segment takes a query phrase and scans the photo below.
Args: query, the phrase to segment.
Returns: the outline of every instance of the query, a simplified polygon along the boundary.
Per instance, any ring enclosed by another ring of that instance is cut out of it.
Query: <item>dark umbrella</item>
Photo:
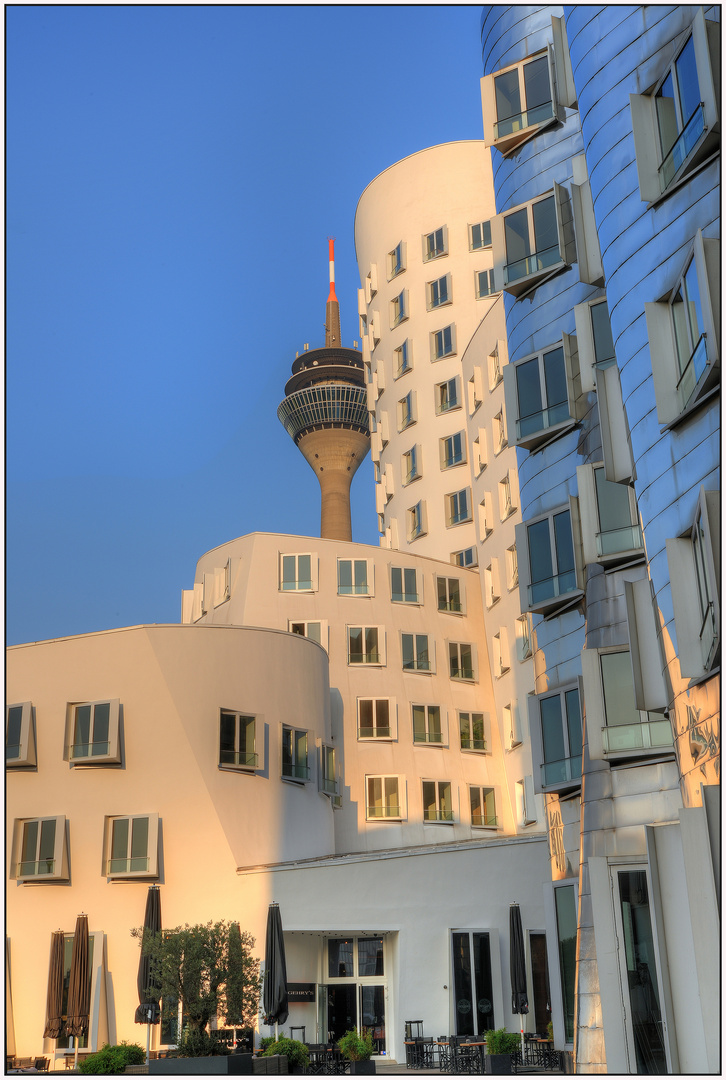
[[[519,905],[513,902],[510,906],[510,976],[512,996],[512,1012],[519,1015],[522,1052],[522,1062],[524,1060],[523,1015],[528,1013],[528,1003],[525,956],[524,940]]]
[[[150,955],[144,951],[144,943],[161,931],[161,918],[160,891],[158,886],[153,885],[148,888],[143,928],[142,947],[137,978],[137,986],[140,1003],[135,1012],[135,1023],[147,1024],[147,1063],[149,1058],[150,1024],[159,1024],[161,1012],[159,1005],[160,994],[158,980],[154,977],[152,959]]]
[[[285,955],[281,917],[278,904],[273,901],[268,910],[265,955],[265,974],[263,996],[263,1007],[265,1015],[265,1023],[271,1027],[274,1023],[276,1038],[278,1024],[284,1024],[288,1017],[288,1007],[287,984]]]
[[[84,913],[77,917],[74,936],[69,977],[69,986],[67,1010],[67,1019],[65,1027],[66,1034],[75,1037],[75,1058],[77,1063],[79,1038],[88,1034],[90,1006],[89,945],[88,918]]]
[[[52,934],[46,1012],[46,1022],[43,1037],[58,1039],[63,1030],[62,1008],[65,934],[61,931],[57,931]]]

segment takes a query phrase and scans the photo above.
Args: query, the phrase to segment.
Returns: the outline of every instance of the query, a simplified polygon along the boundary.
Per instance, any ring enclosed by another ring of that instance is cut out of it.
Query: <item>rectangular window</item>
[[[463,613],[463,606],[461,589],[459,580],[445,577],[436,577],[437,587],[438,610],[460,614]]]
[[[36,766],[36,741],[32,706],[31,701],[17,704],[9,705],[6,712],[6,766],[12,768],[21,767]]]
[[[446,781],[424,781],[422,783],[423,805],[423,818],[425,822],[454,822],[454,817],[452,802],[451,782]]]
[[[493,978],[489,933],[482,932],[456,931],[452,933],[453,971],[453,1010],[457,1036],[481,1036],[495,1027]]]
[[[399,793],[399,776],[367,776],[366,781],[366,820],[401,820],[404,816],[403,801]]]
[[[405,246],[404,242],[399,242],[393,250],[388,255],[388,276],[389,280],[401,273],[405,268]]]
[[[484,714],[479,712],[469,712],[459,711],[460,746],[462,750],[485,752],[487,748],[485,739],[484,722]]]
[[[367,559],[338,559],[338,595],[373,595],[373,575]]]
[[[507,567],[507,586],[510,591],[518,586],[519,579],[517,555],[516,544],[507,549],[506,555]]]
[[[328,642],[328,631],[327,622],[323,621],[298,621],[288,620],[288,630],[291,632],[315,641],[320,644],[327,650]]]
[[[465,432],[461,431],[440,440],[440,453],[441,469],[447,469],[462,464],[466,462],[466,449]]]
[[[391,328],[394,328],[407,318],[408,316],[407,290],[402,290],[399,295],[392,299],[390,303],[390,322]]]
[[[539,714],[543,753],[543,763],[541,767],[541,783],[543,789],[579,785],[581,773],[582,749],[582,718],[579,689],[576,687],[539,696],[535,700]]]
[[[441,745],[444,743],[441,721],[441,711],[438,705],[419,705],[413,704],[412,708],[413,728],[413,743]]]
[[[572,209],[569,192],[556,183],[551,192],[493,219],[493,243],[495,283],[516,297],[524,295],[576,258]]]
[[[454,326],[452,324],[431,334],[431,352],[433,361],[438,360],[455,353]]]
[[[307,731],[295,729],[283,724],[282,731],[282,761],[281,774],[283,778],[301,781],[310,780],[310,770],[308,762],[308,735]]]
[[[358,739],[389,739],[393,737],[393,729],[391,721],[392,713],[395,707],[389,698],[377,699],[368,699],[358,698]]]
[[[499,342],[493,352],[488,355],[488,365],[489,385],[490,391],[494,390],[502,380],[502,353],[504,353],[506,358],[506,342]]]
[[[457,492],[451,493],[445,497],[446,503],[446,512],[447,526],[455,526],[472,520],[471,505],[471,492],[468,487]]]
[[[399,378],[412,369],[412,350],[410,341],[407,339],[393,351],[393,355],[395,378]]]
[[[654,96],[655,110],[661,162],[659,168],[660,189],[664,193],[676,177],[707,129],[705,109],[699,83],[694,36],[690,35]]]
[[[484,248],[491,247],[491,226],[489,220],[469,226],[469,250],[472,251],[480,250]]]
[[[403,398],[398,401],[398,430],[402,431],[415,422],[415,402],[414,391],[409,391]]]
[[[554,117],[553,100],[548,57],[545,53],[494,76],[494,89],[496,109],[495,140],[502,140],[548,121]]]
[[[55,818],[23,822],[20,859],[17,869],[16,877],[21,878],[40,877],[55,874],[55,846],[57,822]]]
[[[317,583],[313,584],[313,556],[309,554],[282,554],[280,558],[281,569],[280,578],[280,591],[312,591],[317,587]]]
[[[524,661],[532,656],[532,622],[530,613],[527,613],[517,618],[516,623],[517,656],[519,661]]]
[[[576,948],[577,934],[577,902],[574,886],[555,888],[555,904],[562,999],[565,1028],[565,1039],[567,1043],[572,1043],[574,1039],[575,989],[577,952]]]
[[[69,703],[67,710],[66,739],[66,759],[75,765],[94,765],[117,764],[121,762],[121,752],[119,736],[119,725],[120,703],[117,699],[102,701],[78,703]]]
[[[158,876],[159,870],[157,861],[159,822],[158,814],[141,814],[105,818],[105,873],[108,878],[153,878]]]
[[[408,540],[411,541],[426,533],[426,524],[425,503],[422,500],[407,510],[407,528]]]
[[[498,561],[495,557],[484,570],[484,589],[485,603],[487,608],[491,608],[500,600],[501,592],[499,576]]]
[[[258,767],[258,755],[256,751],[256,717],[229,711],[220,710],[220,743],[219,766],[243,769],[254,769]]]
[[[485,492],[479,506],[479,525],[482,540],[486,539],[492,532],[495,524],[493,509],[493,501],[491,493]]]
[[[542,612],[553,609],[565,596],[578,591],[578,576],[576,570],[574,545],[570,508],[525,525],[529,575],[529,582],[527,586],[527,608]]]
[[[443,226],[424,236],[423,241],[424,254],[423,252],[424,261],[426,262],[444,255],[448,254],[448,243],[447,228]]]
[[[505,674],[510,668],[508,643],[506,627],[500,627],[499,632],[493,635],[492,644],[492,666],[493,674],[498,678]]]
[[[497,828],[499,824],[497,820],[494,789],[483,787],[470,786],[469,790],[470,794],[471,824],[476,827]]]
[[[473,653],[473,646],[468,643],[463,643],[449,642],[449,674],[451,679],[466,680],[473,680],[475,676],[474,670]]]
[[[431,310],[452,302],[451,276],[447,274],[427,284],[427,309]]]
[[[503,411],[500,410],[493,418],[492,423],[493,443],[495,456],[500,454],[508,445]]]
[[[530,450],[535,450],[543,443],[551,439],[555,433],[567,431],[574,422],[574,395],[569,374],[571,367],[570,357],[565,348],[565,341],[556,345],[536,355],[506,366],[504,374],[505,390],[509,411],[516,417],[515,432],[516,444]]]
[[[499,483],[500,520],[504,522],[517,508],[513,493],[513,477],[508,474]],[[512,473],[516,474],[516,470],[511,470]]]
[[[634,491],[627,485],[611,482],[605,479],[605,468],[594,468],[594,474],[599,530],[596,537],[598,555],[605,557],[642,548],[642,534],[637,519]]]
[[[412,568],[391,567],[391,595],[392,601],[419,604],[419,593],[416,570]]]
[[[379,648],[379,626],[348,626],[347,630],[348,642],[348,664],[372,664],[377,665],[385,663],[382,652]]]
[[[419,447],[414,445],[411,449],[402,455],[402,479],[404,485],[411,483],[414,480],[419,478],[421,474],[419,467]]]
[[[708,352],[706,346],[706,321],[704,317],[696,258],[692,256],[688,262],[670,298],[670,306],[679,375],[677,390],[682,408],[687,407],[709,366]]]
[[[468,568],[477,565],[477,553],[475,547],[470,547],[458,551],[452,552],[450,558],[452,563],[457,566]]]
[[[494,271],[491,269],[475,272],[475,296],[477,299],[487,297],[493,295],[496,291],[494,277]]]
[[[653,749],[661,750],[673,748],[673,734],[670,720],[660,712],[647,712],[638,710],[635,701],[635,691],[630,652],[626,651],[601,653],[599,657],[601,674],[605,725],[602,731],[603,748],[606,753]]]
[[[435,402],[437,415],[459,408],[460,404],[458,390],[458,378],[455,377],[436,385],[435,390]]]
[[[401,640],[403,669],[409,671],[422,671],[429,672],[434,670],[433,657],[433,649],[429,650],[429,635],[402,633]]]
[[[325,794],[333,796],[338,795],[338,786],[336,760],[336,750],[331,746],[321,745],[321,789]]]

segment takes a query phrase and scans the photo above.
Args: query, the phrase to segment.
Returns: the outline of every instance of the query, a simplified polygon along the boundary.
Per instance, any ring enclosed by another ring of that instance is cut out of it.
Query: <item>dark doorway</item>
[[[328,985],[328,1038],[335,1042],[342,1037],[346,1031],[357,1028],[357,987],[355,983],[350,984]]]
[[[546,944],[546,938],[545,933],[530,931],[529,936],[533,994],[533,1010],[536,1033],[547,1035],[547,1026],[551,1018],[551,1008]]]

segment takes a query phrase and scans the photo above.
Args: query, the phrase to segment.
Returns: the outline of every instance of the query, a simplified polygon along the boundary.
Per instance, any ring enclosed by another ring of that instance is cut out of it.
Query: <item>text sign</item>
[[[286,983],[288,1002],[315,1002],[315,983]]]

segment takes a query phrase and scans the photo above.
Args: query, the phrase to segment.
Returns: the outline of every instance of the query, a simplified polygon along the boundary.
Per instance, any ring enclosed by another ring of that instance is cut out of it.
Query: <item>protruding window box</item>
[[[255,749],[257,741],[255,717],[225,710],[220,711],[220,739],[219,762],[220,768],[244,771],[253,771],[259,767],[259,756]]]
[[[36,749],[36,739],[32,703],[28,702],[9,705],[6,711],[6,768],[34,768],[37,762]]]
[[[11,877],[19,882],[26,883],[55,883],[69,880],[69,863],[65,816],[29,819],[17,819],[14,824],[13,845],[11,856]]]
[[[67,732],[65,757],[74,766],[121,764],[121,748],[119,734],[120,703],[118,699],[91,702],[70,703],[67,708],[66,732]]]
[[[308,761],[308,731],[295,729],[283,724],[282,734],[281,776],[286,779],[302,782],[309,781],[311,772]]]
[[[157,878],[159,873],[158,862],[158,847],[159,817],[156,813],[116,817],[107,817],[105,824],[105,874],[110,879]]]
[[[445,741],[441,721],[441,711],[439,706],[414,704],[412,708],[413,720],[413,740],[415,744],[432,745],[444,745]]]

